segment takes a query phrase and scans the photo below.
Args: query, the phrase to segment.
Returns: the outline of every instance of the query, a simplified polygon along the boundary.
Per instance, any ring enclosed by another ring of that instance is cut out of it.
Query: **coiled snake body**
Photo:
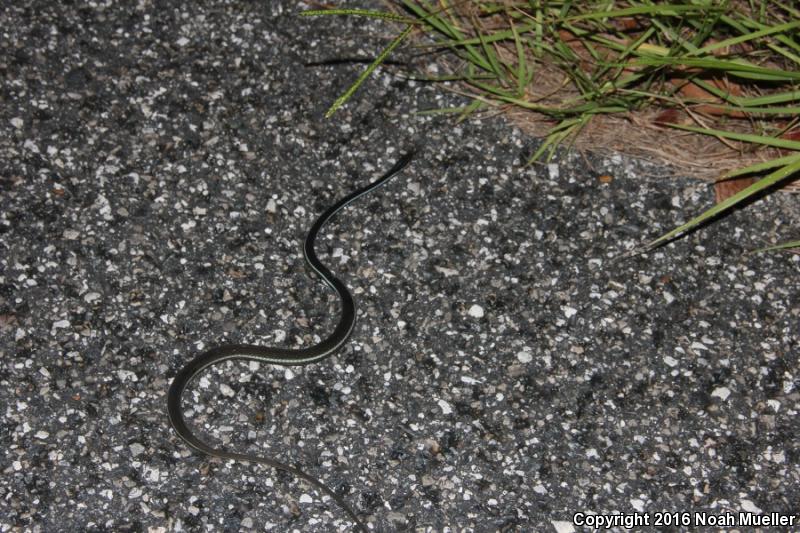
[[[338,351],[346,342],[354,328],[356,314],[355,303],[347,287],[322,264],[315,253],[314,244],[319,231],[335,214],[348,205],[382,185],[405,168],[411,161],[414,153],[407,153],[388,172],[370,184],[349,194],[320,215],[312,226],[304,242],[303,249],[305,261],[322,280],[337,293],[341,302],[340,320],[332,333],[318,344],[301,349],[292,349],[245,344],[226,344],[215,347],[197,356],[180,370],[173,380],[167,395],[167,410],[171,424],[178,436],[194,449],[207,455],[238,461],[258,463],[282,470],[306,481],[333,499],[350,517],[361,531],[367,532],[367,528],[344,499],[319,480],[297,468],[269,458],[217,449],[204,442],[192,433],[183,416],[182,405],[183,392],[193,379],[206,369],[221,362],[233,360],[248,360],[268,364],[291,366],[305,365],[319,361]]]

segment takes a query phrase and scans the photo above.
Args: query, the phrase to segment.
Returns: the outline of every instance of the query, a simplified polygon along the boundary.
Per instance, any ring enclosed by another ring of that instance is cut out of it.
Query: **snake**
[[[199,438],[192,432],[183,415],[182,400],[184,392],[194,379],[204,371],[215,365],[228,361],[244,360],[273,365],[290,366],[302,366],[318,362],[334,354],[346,344],[355,326],[356,308],[354,300],[346,285],[336,277],[318,258],[314,247],[318,234],[328,221],[340,211],[360,198],[372,192],[398,174],[411,162],[414,154],[413,150],[404,155],[382,176],[369,184],[348,194],[321,214],[312,225],[304,241],[302,251],[306,263],[315,274],[338,295],[340,302],[340,316],[338,324],[329,336],[314,345],[299,349],[245,344],[223,344],[212,348],[198,355],[180,369],[172,381],[167,396],[167,412],[172,427],[178,436],[192,449],[206,455],[233,461],[262,464],[288,473],[307,482],[329,496],[352,520],[359,531],[368,533],[367,527],[342,497],[321,481],[298,468],[267,457],[229,451],[213,447]]]

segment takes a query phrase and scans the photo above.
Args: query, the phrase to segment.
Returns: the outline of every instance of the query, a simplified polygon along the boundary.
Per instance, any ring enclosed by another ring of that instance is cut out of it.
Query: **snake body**
[[[339,322],[332,333],[319,343],[302,349],[292,349],[245,344],[226,344],[215,347],[197,356],[182,368],[174,378],[167,394],[167,410],[171,424],[178,436],[192,448],[204,454],[230,460],[263,464],[289,473],[306,481],[333,499],[349,516],[360,530],[367,533],[366,526],[341,496],[319,480],[297,468],[270,458],[218,449],[211,446],[197,437],[190,429],[183,416],[182,397],[187,386],[201,373],[213,365],[232,360],[246,360],[269,364],[289,366],[307,365],[321,360],[335,353],[346,343],[355,326],[356,308],[353,298],[345,284],[333,275],[329,269],[319,260],[314,249],[316,237],[325,224],[338,212],[361,197],[375,190],[404,169],[411,162],[413,152],[401,157],[390,170],[373,182],[341,199],[317,218],[308,233],[303,246],[303,252],[306,263],[340,297],[341,309]]]

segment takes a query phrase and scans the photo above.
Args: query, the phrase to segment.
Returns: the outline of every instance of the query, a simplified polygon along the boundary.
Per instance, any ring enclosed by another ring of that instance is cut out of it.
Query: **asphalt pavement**
[[[399,29],[389,23],[346,17],[309,19],[296,14],[311,5],[288,1],[162,2],[8,2],[0,12],[0,352],[0,532],[350,531],[348,516],[308,484],[269,468],[209,459],[190,451],[170,430],[164,400],[171,379],[196,353],[224,342],[248,342],[299,348],[323,339],[336,322],[339,301],[326,287],[307,275],[299,246],[315,217],[340,197],[374,179],[414,146],[418,151],[411,166],[379,190],[341,212],[319,238],[319,257],[351,288],[359,309],[353,338],[341,352],[315,365],[293,369],[231,362],[207,372],[186,395],[193,427],[217,446],[271,456],[299,466],[338,491],[374,531],[583,531],[582,523],[644,519],[661,531],[706,530],[696,521],[736,518],[728,531],[752,529],[742,520],[800,519],[800,365],[800,254],[747,252],[767,244],[797,238],[798,195],[771,194],[699,231],[648,254],[624,255],[712,204],[710,187],[663,167],[624,158],[563,152],[548,164],[525,166],[537,143],[498,116],[456,123],[453,115],[421,113],[465,103],[441,87],[404,78],[399,64],[378,71],[342,110],[326,121],[325,110]],[[406,47],[394,59],[427,68],[434,58]]]

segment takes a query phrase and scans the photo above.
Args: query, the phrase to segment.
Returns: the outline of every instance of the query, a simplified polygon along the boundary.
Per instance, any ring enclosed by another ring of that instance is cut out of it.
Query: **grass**
[[[313,10],[303,16],[340,15],[377,18],[404,26],[397,36],[351,86],[333,103],[326,116],[332,116],[357,90],[366,78],[404,41],[414,34],[416,46],[427,52],[441,52],[448,74],[433,81],[459,81],[460,92],[472,97],[472,103],[459,110],[462,118],[491,107],[528,112],[547,125],[543,142],[530,161],[550,158],[559,145],[571,144],[632,116],[632,123],[645,126],[631,132],[628,143],[655,144],[652,131],[658,129],[661,140],[689,139],[694,145],[678,146],[674,152],[691,152],[692,163],[708,166],[709,141],[729,152],[718,181],[753,176],[759,179],[682,225],[642,246],[643,251],[659,246],[694,229],[754,195],[768,191],[800,174],[800,12],[791,2],[744,0],[690,0],[662,2],[644,0],[579,2],[568,0],[438,0],[393,0],[386,11],[347,9]],[[761,249],[774,250],[800,247],[800,240]],[[667,134],[670,129],[685,133],[686,137]]]

